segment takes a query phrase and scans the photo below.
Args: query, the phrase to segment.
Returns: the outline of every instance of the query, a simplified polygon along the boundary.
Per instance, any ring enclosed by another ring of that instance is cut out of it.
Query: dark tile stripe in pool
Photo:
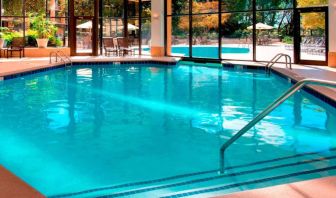
[[[39,73],[48,71],[58,69],[63,68],[66,66],[62,64],[62,65],[53,66],[51,67],[38,69],[36,70],[28,71],[20,73],[9,75],[3,76],[3,79],[6,80],[17,78],[18,78],[29,75]]]
[[[102,198],[119,197],[133,195],[146,192],[163,189],[168,188],[177,187],[185,185],[189,185],[197,183],[206,182],[210,181],[224,178],[229,177],[250,174],[265,171],[294,166],[311,163],[324,161],[327,160],[336,159],[336,156],[332,156],[330,157],[320,158],[316,159],[298,162],[286,164],[279,165],[270,167],[266,167],[258,169],[249,170],[236,173],[232,173],[228,174],[215,176],[206,178],[192,180],[186,181],[170,184],[152,187],[144,188],[118,193],[111,194],[109,195],[97,196],[97,198]],[[191,193],[193,194],[187,193],[182,193],[171,196],[167,196],[169,197],[173,197],[177,195],[179,197],[194,195],[211,192],[216,191],[221,191],[216,188],[208,188],[211,189],[216,189],[212,191],[203,191],[205,190],[195,191]],[[322,171],[315,171],[320,169],[315,169],[313,170],[300,172],[284,175],[289,177],[301,175],[301,173],[306,172],[315,172],[313,171],[320,172]],[[260,180],[262,182],[276,180],[271,178],[261,179]],[[240,186],[240,183],[236,183],[234,184],[230,184],[225,186],[234,186],[229,188],[237,187],[236,185]],[[336,170],[336,165],[335,168]],[[244,185],[246,184],[241,184]]]
[[[140,185],[145,185],[162,182],[187,177],[200,175],[205,174],[215,173],[219,171],[217,170],[209,170],[211,171],[207,171],[192,173],[180,175],[164,178],[153,180],[138,182],[131,183],[99,188],[82,191],[78,192],[63,194],[52,196],[49,197],[56,198],[68,197],[87,194],[100,191],[109,190],[126,187],[130,187]],[[227,167],[226,170],[231,170],[237,168],[241,168],[268,163],[275,162],[288,159],[306,156],[309,155],[313,155],[321,153],[322,152],[306,152],[308,153],[303,153],[290,156],[283,157],[267,160],[255,162],[250,163],[246,164]],[[244,172],[240,172],[242,173],[233,173],[229,175],[231,176],[237,176],[241,174],[244,174]],[[317,160],[310,161],[306,161],[306,163],[318,161],[324,161],[322,160],[317,159]],[[336,147],[329,150],[332,151],[336,151]],[[285,165],[289,166],[292,164],[286,164]],[[273,167],[273,169],[277,168],[278,167]]]
[[[177,194],[168,196],[164,196],[160,198],[169,198],[184,197],[208,193],[225,190],[232,188],[240,187],[241,186],[248,185],[265,182],[272,181],[289,178],[292,177],[300,176],[310,174],[316,173],[333,170],[336,170],[336,166],[332,166],[324,168],[323,168],[306,171],[277,176],[255,180],[243,182],[227,185],[217,187],[213,188],[204,189],[190,192]],[[106,198],[110,196],[108,196],[104,196],[100,198]]]

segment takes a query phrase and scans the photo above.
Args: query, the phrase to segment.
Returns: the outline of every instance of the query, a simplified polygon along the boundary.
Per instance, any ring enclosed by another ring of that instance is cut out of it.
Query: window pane
[[[167,10],[167,15],[185,14],[187,14],[189,13],[189,0],[172,0],[171,3],[171,5],[169,5],[170,1],[168,1]]]
[[[293,61],[293,13],[290,9],[286,11],[273,11],[257,12],[257,22],[256,26],[257,40],[257,60],[264,61],[268,61],[272,59],[276,54],[281,53],[287,54],[291,56]]]
[[[123,8],[124,8],[123,4],[123,0],[103,0],[103,16],[106,17],[122,17],[123,15]]]
[[[121,18],[114,18],[110,17],[108,18],[104,18],[103,23],[103,37],[119,37],[123,36],[123,22]]]
[[[45,14],[46,10],[46,1],[44,0],[25,0],[25,4],[26,14],[27,17],[30,14],[35,14],[40,13],[41,15],[41,13]]]
[[[243,11],[252,10],[252,1],[250,0],[226,0],[222,2],[222,10],[223,12],[236,11]]]
[[[139,2],[137,1],[128,1],[127,10],[128,8],[127,13],[130,18],[131,17],[139,16]]]
[[[2,1],[3,5],[3,15],[6,16],[23,16],[23,11],[22,13],[23,5],[22,0],[4,0]]]
[[[253,46],[252,37],[252,30],[248,27],[251,27],[252,23],[252,12],[246,13],[223,13],[222,16],[222,58],[225,59],[249,60],[252,60],[253,56],[253,51],[252,44]]]
[[[141,43],[142,45],[142,54],[147,55],[151,54],[150,53],[149,49],[151,38],[151,22],[150,18],[145,18],[147,19],[142,19],[141,31],[142,39]]]
[[[328,6],[328,2],[329,4],[328,0],[297,0],[297,7],[308,7],[323,6]]]
[[[142,38],[141,42],[142,46],[142,54],[144,55],[148,55],[150,54],[149,45],[150,47],[151,35],[151,0],[147,0],[149,1],[143,1],[142,4],[142,11],[141,18],[142,16],[141,30],[141,34]]]
[[[141,17],[143,17],[150,18],[151,16],[151,0],[146,0],[148,1],[143,1],[142,4],[142,10]]]
[[[167,51],[168,55],[179,56],[185,57],[189,56],[189,16],[178,16],[174,17],[168,17],[167,20],[167,33],[168,37],[167,42],[170,47],[168,47]]]
[[[68,33],[67,29],[68,25],[67,22],[67,18],[51,18],[50,20],[55,22],[57,29],[56,33],[52,41],[51,42],[52,45],[58,47],[64,46],[68,46]]]
[[[94,16],[94,0],[75,0],[74,4],[75,10],[74,9],[75,16]]]
[[[65,17],[67,16],[68,6],[68,1],[66,0],[48,0],[48,15],[51,17]]]
[[[138,52],[139,46],[139,22],[138,18],[134,18],[132,19],[128,19],[128,34],[129,44],[132,48],[136,49],[135,53],[138,54],[139,54],[139,50]]]
[[[197,15],[193,16],[192,31],[193,35],[192,36],[193,45],[192,49],[192,55],[193,57],[202,58],[208,58],[217,59],[219,58],[218,43],[218,14],[206,14],[202,15]]]
[[[326,61],[326,30],[325,21],[326,17],[325,13],[321,12],[313,12],[309,13],[300,13],[300,42],[301,40],[300,47],[300,60],[311,60]]]
[[[218,14],[218,0],[209,1],[205,2],[201,2],[199,1],[193,0],[192,6],[192,10],[193,14],[208,13],[212,13],[217,12]]]
[[[7,27],[9,29],[9,33],[4,36],[5,41],[5,45],[7,45],[7,47],[10,42],[11,44],[12,39],[15,37],[23,37],[23,18],[19,17],[2,17],[2,25],[3,27]]]
[[[260,0],[256,0],[257,10],[277,9],[280,9],[293,8],[293,0]]]

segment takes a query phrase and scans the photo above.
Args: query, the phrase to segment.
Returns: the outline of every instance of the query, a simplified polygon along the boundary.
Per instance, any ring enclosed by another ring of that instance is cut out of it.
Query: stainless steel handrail
[[[58,58],[60,58],[62,62],[66,65],[67,63],[65,59],[64,61],[63,55],[71,65],[71,66],[73,65],[72,61],[69,56],[68,56],[62,51],[57,51],[55,52],[50,52],[50,57],[48,58],[50,58],[49,62],[50,64],[52,63],[52,59],[53,55],[55,55],[56,61],[55,60],[56,64],[58,62]]]
[[[68,56],[62,51],[60,51],[56,52],[60,54],[64,57],[70,62],[71,66],[73,65],[71,58]]]
[[[292,58],[288,55],[283,53],[279,53],[270,60],[265,67],[266,72],[269,74],[270,74],[271,69],[274,65],[279,60],[283,57],[285,57],[286,64],[286,68],[292,69]]]
[[[304,86],[308,84],[321,86],[334,87],[336,88],[336,81],[332,81],[313,79],[305,79],[298,82],[294,85],[281,96],[266,108],[244,127],[230,139],[225,143],[222,146],[220,150],[220,174],[224,173],[225,166],[224,161],[224,154],[228,147],[234,143],[237,140],[254,126],[276,108],[294,94]]]

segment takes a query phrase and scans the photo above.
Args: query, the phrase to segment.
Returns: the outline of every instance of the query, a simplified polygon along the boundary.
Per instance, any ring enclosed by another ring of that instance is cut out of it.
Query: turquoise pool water
[[[192,53],[193,57],[200,58],[205,58],[218,59],[218,47],[212,46],[193,46],[192,49]],[[242,47],[244,48],[232,47],[222,47],[222,54],[232,53],[235,54],[243,54],[251,52],[249,48]],[[176,56],[189,56],[189,47],[187,46],[173,46],[172,49],[172,54]],[[145,48],[144,51],[149,51],[149,48]]]
[[[99,188],[123,184],[128,184],[140,181],[148,181],[192,173],[208,173],[192,175],[191,179],[217,176],[220,146],[290,86],[287,81],[275,75],[268,77],[262,72],[251,70],[241,70],[185,66],[117,65],[97,65],[93,66],[77,66],[69,70],[60,69],[1,82],[0,91],[0,164],[8,169],[47,196],[84,191],[78,197],[88,197],[85,190],[96,189],[94,196],[105,195],[158,185],[153,183],[136,186],[129,185],[107,191]],[[241,175],[241,171],[255,167],[266,171],[266,167],[308,160],[319,157],[325,158],[332,156],[336,141],[336,109],[301,91],[282,105],[262,121],[228,150],[226,158],[228,166],[234,166],[311,152],[318,154],[297,157],[292,160],[276,161],[260,165],[243,167],[229,171],[236,174],[224,178],[163,188],[148,189],[127,194],[132,197],[160,197],[183,191],[245,181],[320,168],[330,167],[336,164],[333,160],[315,162],[293,166],[285,166],[265,172],[255,171],[248,175]],[[288,177],[281,180],[269,181],[268,185],[331,175],[335,175],[335,171],[327,169],[322,172]],[[223,193],[262,187],[267,184],[252,184],[228,189]],[[160,186],[170,182],[181,182],[188,179],[182,177],[161,181]]]

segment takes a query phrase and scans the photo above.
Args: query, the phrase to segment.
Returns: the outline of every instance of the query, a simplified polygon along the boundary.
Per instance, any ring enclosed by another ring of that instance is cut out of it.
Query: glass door
[[[300,26],[299,37],[300,44],[299,47],[299,63],[304,64],[308,64],[325,65],[327,64],[328,42],[328,25],[327,20],[328,14],[326,9],[321,8],[317,10],[303,9],[299,11]]]
[[[93,37],[92,26],[93,22],[92,18],[76,17],[76,35],[75,33],[76,39],[76,46],[75,44],[76,54],[79,55],[92,55],[93,51]]]

